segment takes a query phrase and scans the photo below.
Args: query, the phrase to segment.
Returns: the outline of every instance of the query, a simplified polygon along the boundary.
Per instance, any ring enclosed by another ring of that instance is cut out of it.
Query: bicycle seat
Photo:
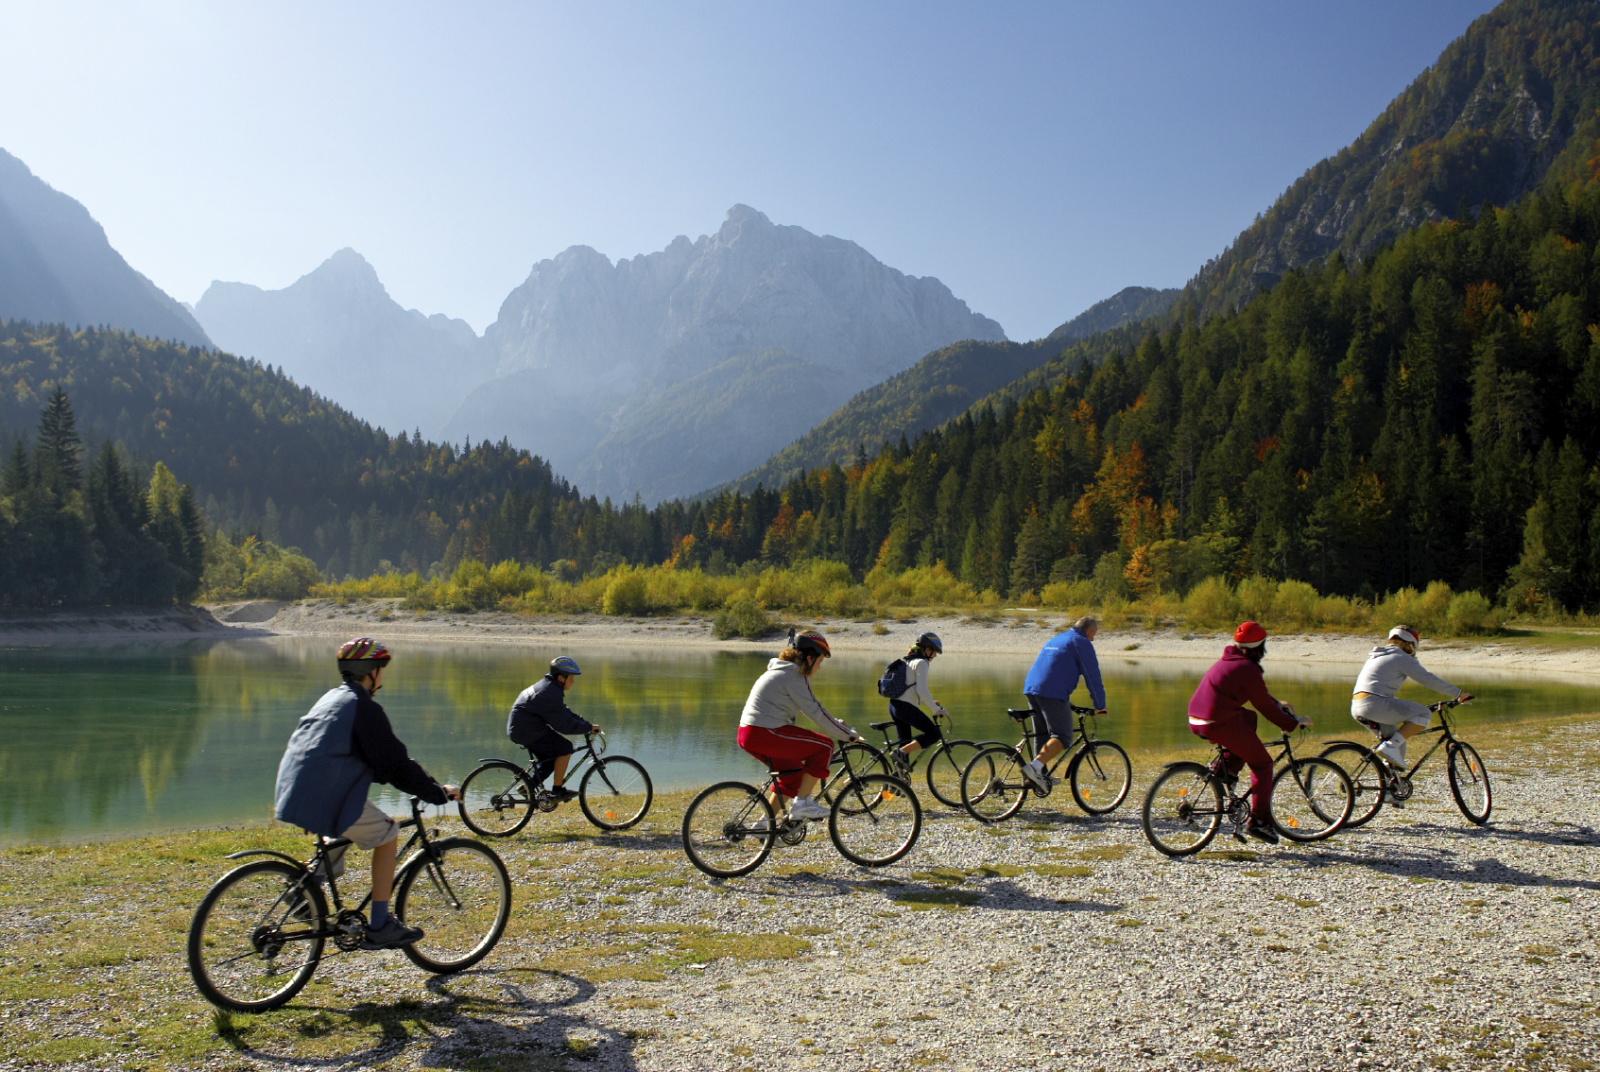
[[[1356,718],[1358,722],[1374,732],[1383,732],[1380,724],[1368,719],[1362,718]]]
[[[868,723],[870,728],[877,731],[885,731],[895,726],[895,721],[872,722]]]
[[[1014,720],[1019,721],[1032,716],[1034,712],[1030,709],[1007,709],[1007,715]]]

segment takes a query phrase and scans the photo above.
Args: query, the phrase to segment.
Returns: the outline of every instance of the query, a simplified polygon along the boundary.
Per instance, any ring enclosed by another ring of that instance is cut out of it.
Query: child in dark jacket
[[[571,688],[581,671],[576,661],[566,655],[551,661],[549,673],[519,694],[510,711],[506,733],[511,741],[525,747],[538,762],[533,773],[535,786],[553,774],[552,795],[561,803],[573,799],[578,794],[564,787],[564,779],[574,746],[563,734],[593,734],[601,728],[576,715],[565,703],[565,692]]]

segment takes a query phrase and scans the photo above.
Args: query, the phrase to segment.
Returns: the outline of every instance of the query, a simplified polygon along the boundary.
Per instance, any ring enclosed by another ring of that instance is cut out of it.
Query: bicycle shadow
[[[1470,826],[1465,828],[1424,821],[1410,823],[1412,830],[1433,835],[1453,835],[1470,841],[1490,841],[1499,840],[1551,846],[1588,846],[1600,844],[1600,832],[1587,825],[1570,824],[1571,832],[1527,830],[1494,823],[1484,826]]]
[[[1034,895],[1008,879],[985,879],[977,876],[977,885],[969,886],[964,883],[930,881],[909,877],[851,877],[801,870],[782,876],[773,876],[768,880],[767,891],[790,897],[821,899],[865,893],[881,895],[887,903],[905,907],[942,908],[982,907],[991,910],[1059,913],[1094,912],[1114,913],[1124,910],[1125,905],[1077,898],[1051,898]]]
[[[1314,859],[1306,858],[1305,866],[1354,865],[1376,873],[1418,881],[1426,880],[1525,887],[1600,890],[1600,881],[1564,878],[1535,872],[1509,864],[1495,857],[1471,860],[1457,858],[1465,855],[1443,847],[1429,853],[1402,848],[1389,850],[1380,856],[1363,855],[1342,850],[1335,844],[1323,843]]]
[[[432,977],[424,984],[434,1001],[406,999],[382,1005],[362,1003],[347,1009],[310,1005],[291,1006],[314,1014],[293,1029],[304,1038],[313,1039],[339,1029],[334,1017],[343,1014],[354,1026],[377,1030],[378,1039],[362,1049],[320,1057],[255,1048],[227,1030],[218,1033],[240,1055],[268,1066],[327,1068],[373,1067],[410,1051],[420,1067],[472,1069],[487,1067],[560,1068],[570,1060],[598,1061],[607,1068],[636,1069],[634,1038],[625,1033],[591,1024],[578,1007],[595,997],[596,986],[576,975],[535,968],[476,969],[454,975]]]

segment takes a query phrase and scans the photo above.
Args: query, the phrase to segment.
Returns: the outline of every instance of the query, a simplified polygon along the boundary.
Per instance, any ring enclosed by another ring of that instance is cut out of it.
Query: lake
[[[270,818],[274,777],[284,744],[299,717],[336,681],[330,637],[150,643],[81,648],[0,648],[0,843],[51,841],[260,821]],[[734,745],[738,717],[750,686],[777,648],[735,652],[654,648],[646,640],[629,647],[571,647],[585,672],[568,696],[570,706],[606,730],[611,752],[640,759],[659,790],[700,786],[727,776],[758,780],[762,768]],[[484,757],[526,758],[503,736],[509,705],[559,651],[512,644],[407,643],[397,651],[379,698],[412,754],[440,781],[458,781]],[[1198,759],[1206,748],[1186,730],[1185,705],[1207,663],[1136,658],[1102,651],[1111,714],[1100,731],[1135,752],[1135,780],[1148,773],[1137,752],[1190,746]],[[935,662],[932,691],[955,716],[955,735],[979,740],[1016,736],[1003,710],[1026,705],[1019,691],[1031,657],[949,655]],[[1464,711],[1463,726],[1485,719],[1530,719],[1596,709],[1594,684],[1579,677],[1527,676],[1481,671],[1442,674],[1482,699]],[[1316,719],[1318,732],[1363,733],[1348,717],[1348,698],[1357,665],[1273,663],[1270,654],[1265,667],[1273,693]],[[875,657],[837,655],[816,675],[815,690],[822,703],[876,743],[865,723],[888,717],[873,685],[893,649]],[[397,814],[405,810],[400,797],[381,786],[380,802]]]

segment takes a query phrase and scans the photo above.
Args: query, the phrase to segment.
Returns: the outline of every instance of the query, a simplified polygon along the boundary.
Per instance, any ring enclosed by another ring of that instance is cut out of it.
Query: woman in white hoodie
[[[859,736],[848,726],[829,715],[812,693],[809,681],[823,658],[832,657],[826,639],[816,633],[802,633],[774,660],[753,687],[741,716],[737,739],[738,746],[775,770],[790,771],[777,780],[780,795],[794,798],[788,812],[790,819],[826,819],[828,811],[812,799],[818,781],[827,777],[835,741],[854,741]],[[819,733],[796,725],[797,716],[804,714],[823,732]]]
[[[1449,695],[1464,703],[1473,699],[1470,695],[1425,670],[1414,655],[1420,638],[1413,626],[1397,625],[1390,632],[1386,643],[1372,649],[1355,685],[1351,707],[1352,718],[1374,726],[1381,739],[1375,751],[1386,760],[1400,768],[1406,767],[1406,741],[1429,727],[1432,712],[1423,704],[1398,698],[1396,694],[1408,678],[1437,692]]]

